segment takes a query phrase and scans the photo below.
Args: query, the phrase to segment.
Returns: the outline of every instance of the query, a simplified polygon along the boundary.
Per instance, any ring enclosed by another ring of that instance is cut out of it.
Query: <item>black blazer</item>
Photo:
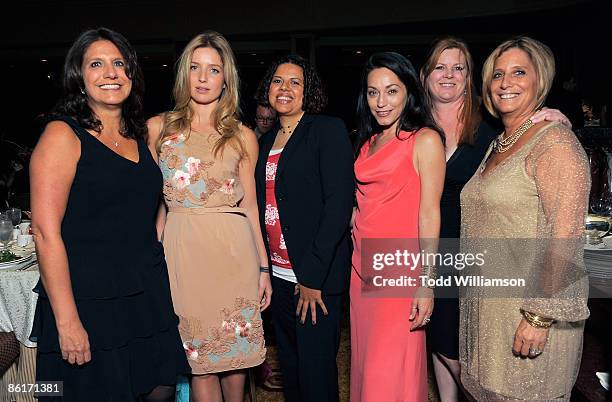
[[[352,211],[355,186],[352,148],[345,125],[340,119],[326,116],[305,114],[285,146],[278,164],[275,183],[275,192],[282,232],[293,269],[299,283],[307,287],[321,290],[325,294],[337,294],[346,290],[350,273],[351,245],[349,226]],[[255,173],[260,223],[265,244],[269,254],[264,216],[266,208],[265,191],[266,163],[278,130],[278,125],[261,138],[259,156]]]

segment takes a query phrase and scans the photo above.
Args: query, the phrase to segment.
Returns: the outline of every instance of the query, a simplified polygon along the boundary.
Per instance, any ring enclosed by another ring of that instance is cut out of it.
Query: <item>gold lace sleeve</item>
[[[588,160],[584,150],[572,131],[559,124],[546,129],[526,160],[526,171],[534,180],[541,207],[538,217],[538,238],[542,243],[542,253],[532,270],[531,281],[522,306],[525,310],[560,321],[579,321],[587,318],[589,314],[587,306],[588,290],[588,282],[583,259],[583,247],[584,224],[588,206],[588,198],[591,185]]]

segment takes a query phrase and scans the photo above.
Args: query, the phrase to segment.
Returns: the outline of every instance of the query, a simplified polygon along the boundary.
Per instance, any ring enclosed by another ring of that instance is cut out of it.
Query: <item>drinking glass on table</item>
[[[11,240],[12,232],[14,227],[11,220],[6,218],[4,219],[0,219],[0,246],[2,246],[2,249],[6,248],[7,243]]]
[[[596,198],[591,201],[591,211],[595,214],[608,217],[612,217],[612,193],[607,193],[600,196]]]
[[[9,208],[6,212],[11,220],[12,220],[13,226],[17,226],[21,222],[21,218],[22,214],[21,215],[21,210],[18,208],[12,207],[14,208]]]

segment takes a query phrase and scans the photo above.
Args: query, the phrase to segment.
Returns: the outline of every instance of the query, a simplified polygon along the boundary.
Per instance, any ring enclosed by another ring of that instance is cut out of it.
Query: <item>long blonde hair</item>
[[[480,104],[474,83],[473,76],[474,63],[466,43],[459,39],[451,37],[448,37],[437,40],[434,44],[430,52],[426,61],[420,71],[420,78],[426,93],[427,103],[433,113],[434,107],[430,90],[426,81],[435,68],[442,52],[448,49],[458,49],[465,56],[466,80],[465,94],[463,104],[459,116],[459,121],[462,127],[462,130],[458,138],[458,145],[466,144],[473,144],[476,132],[481,121]]]
[[[190,85],[190,68],[193,54],[196,49],[207,47],[215,49],[220,54],[225,81],[225,87],[222,92],[218,104],[213,113],[213,119],[214,125],[221,136],[214,145],[213,150],[214,155],[223,150],[227,144],[231,144],[241,155],[245,155],[244,145],[240,135],[239,79],[234,54],[228,41],[220,33],[213,31],[205,31],[192,39],[186,46],[176,64],[176,78],[173,90],[173,95],[175,102],[174,109],[162,115],[163,123],[160,138],[157,145],[157,151],[160,152],[161,146],[165,139],[177,133],[183,133],[188,139],[191,129],[191,121],[193,117],[193,111],[190,104],[191,100]]]

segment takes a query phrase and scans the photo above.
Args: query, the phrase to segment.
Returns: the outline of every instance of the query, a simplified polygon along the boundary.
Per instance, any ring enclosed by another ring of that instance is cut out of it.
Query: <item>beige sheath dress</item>
[[[215,158],[212,151],[218,134],[193,133],[188,136],[181,134],[172,136],[163,142],[159,162],[164,178],[164,196],[168,211],[163,240],[168,267],[173,304],[180,321],[179,329],[185,351],[194,374],[216,373],[259,365],[265,359],[265,349],[258,297],[259,259],[251,225],[240,205],[245,192],[239,180],[238,169],[241,157],[239,152],[228,144]]]

